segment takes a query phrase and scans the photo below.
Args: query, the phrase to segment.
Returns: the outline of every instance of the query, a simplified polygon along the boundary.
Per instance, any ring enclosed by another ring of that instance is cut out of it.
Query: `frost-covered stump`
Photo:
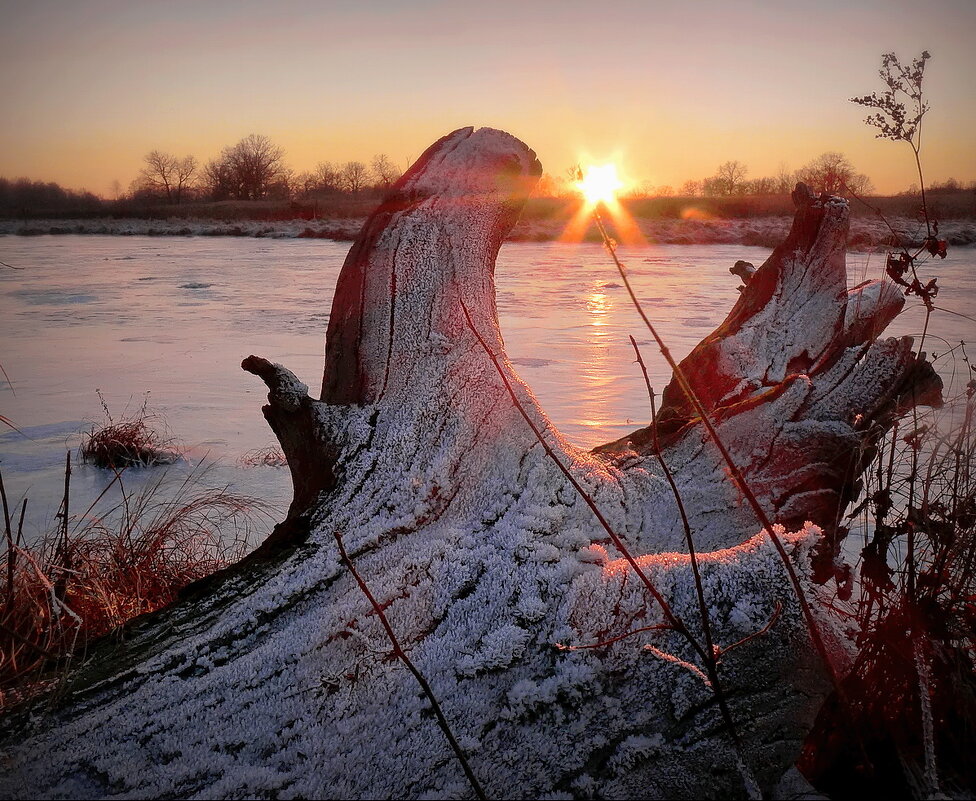
[[[432,145],[366,224],[340,275],[330,321],[321,401],[283,367],[252,356],[243,363],[271,388],[265,413],[290,460],[296,499],[269,541],[243,563],[192,589],[178,605],[136,622],[124,643],[100,642],[53,709],[6,730],[0,792],[6,796],[387,797],[469,797],[472,791],[414,679],[396,659],[371,607],[337,554],[338,533],[418,668],[426,675],[477,777],[492,797],[691,797],[742,794],[742,781],[711,693],[690,667],[695,655],[677,635],[644,633],[596,650],[565,651],[554,645],[598,642],[661,621],[660,611],[518,413],[490,359],[465,321],[461,300],[552,448],[592,496],[689,628],[701,635],[692,576],[673,497],[663,481],[647,429],[589,454],[563,441],[506,360],[496,314],[492,267],[499,247],[541,171],[533,152],[505,132],[461,129]],[[798,187],[795,229],[749,282],[727,321],[684,362],[726,441],[772,515],[798,531],[784,537],[812,598],[810,554],[820,535],[808,518],[830,528],[877,432],[887,425],[913,381],[923,388],[931,377],[912,357],[908,340],[873,341],[903,300],[877,284],[847,292],[844,260],[848,210],[842,200],[813,198]],[[762,628],[780,601],[785,610],[771,630],[727,654],[720,670],[750,769],[768,789],[790,765],[827,687],[781,562],[726,475],[726,469],[675,387],[668,387],[659,427],[700,548],[704,588],[717,641],[726,646]],[[841,662],[844,651],[823,611],[821,623]],[[648,643],[674,658],[666,660],[643,648]]]

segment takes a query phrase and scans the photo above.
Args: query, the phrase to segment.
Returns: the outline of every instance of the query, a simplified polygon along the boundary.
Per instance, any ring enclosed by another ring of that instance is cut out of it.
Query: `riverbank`
[[[327,217],[311,220],[298,219],[269,221],[255,220],[226,220],[171,217],[164,219],[109,218],[49,220],[0,220],[0,235],[28,236],[74,234],[129,236],[217,236],[275,238],[319,238],[342,242],[355,240],[366,217]],[[635,219],[636,226],[648,243],[682,245],[740,245],[773,248],[784,239],[789,230],[792,218],[784,216],[740,219]],[[850,250],[866,251],[890,246],[896,241],[892,231],[880,220],[853,218],[848,244]],[[509,241],[544,242],[559,240],[564,234],[566,224],[561,219],[522,219],[509,236]],[[976,245],[976,220],[958,219],[941,222],[940,236],[951,247]],[[919,247],[925,235],[924,225],[912,219],[900,217],[891,219],[891,227],[902,240]],[[585,241],[599,242],[599,236],[593,225],[584,235]]]

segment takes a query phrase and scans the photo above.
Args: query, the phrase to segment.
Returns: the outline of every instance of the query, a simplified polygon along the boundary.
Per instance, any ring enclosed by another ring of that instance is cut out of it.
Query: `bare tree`
[[[736,193],[740,188],[748,172],[748,168],[742,163],[738,161],[729,161],[720,165],[715,176],[721,189],[721,194],[731,195]]]
[[[164,194],[167,202],[172,202],[173,186],[175,182],[175,175],[177,158],[172,155],[158,150],[154,150],[144,156],[145,165],[141,171],[137,180],[137,185],[140,189],[149,191],[155,194]]]
[[[380,154],[373,157],[372,162],[372,171],[373,179],[377,188],[384,189],[388,189],[398,180],[402,173],[400,169],[396,167],[386,154]]]
[[[339,191],[342,187],[342,176],[340,168],[330,162],[320,162],[317,166],[315,171],[316,183],[315,189]]]
[[[691,197],[702,195],[702,182],[689,179],[682,184],[680,191],[680,196]]]
[[[369,171],[367,167],[363,162],[355,161],[349,161],[341,168],[341,183],[344,190],[356,195],[365,188],[368,179]]]
[[[861,195],[872,190],[870,179],[866,175],[858,173],[847,157],[838,152],[825,152],[798,171],[798,178],[808,184],[816,191],[833,195],[849,196],[851,194]]]
[[[224,150],[220,159],[230,168],[234,176],[235,194],[242,199],[259,199],[267,196],[274,185],[279,185],[286,176],[286,169],[283,162],[285,152],[279,147],[275,146],[267,136],[254,134],[250,134],[235,145]]]
[[[776,193],[777,187],[777,179],[772,177],[760,177],[751,181],[745,182],[744,186],[749,194],[760,195],[771,195]]]
[[[201,174],[201,182],[205,190],[211,199],[218,201],[227,199],[238,195],[238,189],[232,167],[224,158],[216,158],[207,163],[203,168]]]
[[[195,157],[187,154],[184,158],[176,160],[174,173],[175,183],[175,201],[178,205],[183,200],[185,192],[190,188],[197,172],[198,165]]]
[[[705,196],[714,196],[728,194],[726,190],[726,183],[718,175],[702,179],[701,184],[701,194]]]
[[[197,160],[191,155],[179,158],[169,153],[153,150],[144,157],[145,166],[140,173],[136,183],[137,190],[164,195],[168,202],[180,203],[197,170]]]
[[[292,176],[291,185],[292,191],[301,196],[307,196],[318,188],[318,181],[317,177],[313,172],[305,171]]]

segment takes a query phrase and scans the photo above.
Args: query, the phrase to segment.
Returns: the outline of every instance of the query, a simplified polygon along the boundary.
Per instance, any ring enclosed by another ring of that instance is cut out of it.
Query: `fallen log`
[[[428,684],[478,784],[488,797],[689,797],[746,795],[751,776],[767,793],[789,768],[829,686],[777,551],[738,492],[687,399],[669,385],[656,423],[662,456],[672,472],[696,541],[709,623],[723,654],[719,675],[739,744],[736,748],[695,650],[662,611],[555,460],[561,463],[600,511],[693,637],[702,638],[693,570],[675,497],[659,466],[651,426],[586,454],[563,440],[506,359],[495,306],[493,261],[542,170],[531,149],[504,132],[466,127],[432,144],[366,223],[340,274],[330,317],[322,389],[318,400],[285,367],[251,356],[242,364],[270,388],[265,414],[288,459],[296,491],[287,516],[264,545],[238,565],[189,589],[180,603],[129,625],[124,638],[98,642],[56,702],[5,726],[0,795],[24,797],[472,797],[477,791],[431,712],[430,702],[390,643],[384,620]],[[816,597],[810,553],[837,520],[875,438],[911,400],[931,399],[935,380],[905,339],[875,339],[903,300],[877,286],[848,293],[844,263],[847,205],[797,187],[797,218],[789,237],[751,277],[726,321],[682,363],[730,451],[773,519],[811,597]],[[837,669],[843,669],[845,646],[825,606],[817,611]]]

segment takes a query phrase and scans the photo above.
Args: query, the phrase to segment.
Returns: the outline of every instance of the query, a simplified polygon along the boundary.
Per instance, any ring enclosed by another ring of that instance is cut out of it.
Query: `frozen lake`
[[[0,411],[24,433],[0,433],[0,458],[10,504],[30,496],[27,536],[52,525],[60,501],[65,448],[77,450],[83,431],[105,420],[96,388],[116,416],[139,409],[147,392],[150,404],[185,450],[188,461],[168,469],[181,476],[202,460],[214,462],[207,481],[287,506],[291,488],[287,469],[240,466],[242,454],[276,443],[260,412],[266,393],[259,379],[240,370],[241,359],[252,353],[286,365],[317,394],[321,381],[325,334],[335,281],[349,245],[325,240],[186,237],[61,236],[0,237],[0,261],[22,269],[0,268],[0,360],[14,387],[0,381]],[[509,356],[559,429],[575,443],[588,448],[618,437],[648,421],[647,398],[627,335],[633,334],[641,345],[655,389],[662,390],[670,375],[631,305],[607,254],[597,245],[509,243],[501,249],[496,274],[499,314]],[[647,313],[657,322],[674,355],[680,359],[724,318],[737,296],[737,280],[727,270],[739,258],[759,265],[770,251],[755,247],[662,245],[620,250]],[[920,274],[939,276],[939,305],[964,314],[976,314],[976,249],[956,248],[945,262],[928,262]],[[940,311],[930,323],[926,351],[943,353],[961,340],[973,341],[976,325],[967,318]],[[91,466],[76,465],[72,478],[72,510],[83,512],[112,476]],[[882,275],[883,255],[849,254],[851,283]],[[924,317],[919,303],[913,298],[889,334],[920,334]],[[127,488],[132,489],[167,467],[126,473]],[[957,361],[958,376],[947,395],[957,394],[966,383]],[[954,379],[951,359],[937,362],[946,380]]]

